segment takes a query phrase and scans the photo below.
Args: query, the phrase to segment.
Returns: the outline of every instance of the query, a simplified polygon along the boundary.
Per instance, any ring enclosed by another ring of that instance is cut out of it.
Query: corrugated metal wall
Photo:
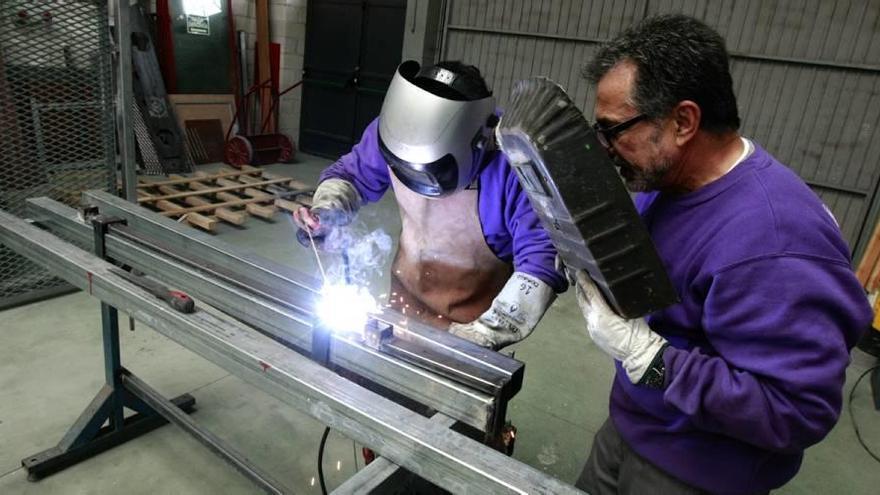
[[[442,59],[459,59],[480,67],[492,85],[501,105],[505,104],[514,81],[534,75],[545,75],[562,84],[578,104],[591,116],[595,95],[580,75],[581,68],[592,56],[598,44],[646,16],[662,13],[682,12],[701,19],[724,35],[732,56],[732,71],[745,135],[757,140],[810,184],[837,216],[844,234],[857,254],[871,234],[879,206],[875,200],[880,164],[880,0],[701,0],[609,0],[605,1],[553,0],[447,0],[441,52]]]

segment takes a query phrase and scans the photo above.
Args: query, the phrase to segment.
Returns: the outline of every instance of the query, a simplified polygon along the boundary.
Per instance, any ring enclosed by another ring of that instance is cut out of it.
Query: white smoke
[[[348,284],[360,286],[368,286],[371,281],[381,277],[386,268],[392,247],[392,238],[382,229],[368,230],[362,223],[357,221],[347,226],[334,229],[324,240],[324,251],[332,254],[326,267],[328,282],[334,284]]]

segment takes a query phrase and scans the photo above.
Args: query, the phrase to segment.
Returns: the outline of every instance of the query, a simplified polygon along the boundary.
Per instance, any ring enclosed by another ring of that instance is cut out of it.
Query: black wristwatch
[[[663,358],[664,353],[669,344],[665,343],[655,355],[647,370],[637,384],[646,387],[661,390],[665,388],[665,362]]]

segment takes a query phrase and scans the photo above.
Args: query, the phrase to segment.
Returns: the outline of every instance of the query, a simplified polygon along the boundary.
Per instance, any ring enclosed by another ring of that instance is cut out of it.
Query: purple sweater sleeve
[[[354,146],[350,152],[344,155],[320,174],[319,182],[332,178],[337,178],[345,180],[353,184],[358,191],[364,204],[379,201],[390,185],[389,171],[385,160],[382,156],[378,144],[378,119],[374,119],[366,128],[359,143]]]
[[[837,421],[842,402],[841,392],[849,359],[848,351],[859,332],[869,324],[871,315],[861,288],[853,277],[849,266],[839,261],[806,256],[772,255],[744,262],[718,271],[704,283],[709,284],[702,319],[709,345],[688,350],[669,347],[664,355],[667,371],[667,386],[663,398],[666,403],[681,411],[699,428],[728,436],[770,451],[796,453],[821,440]]]
[[[529,274],[548,284],[558,293],[564,292],[568,285],[562,275],[555,270],[555,261],[556,251],[549,237],[540,222],[506,157],[498,153],[481,175],[479,208],[483,231],[487,244],[498,257],[513,264],[514,270]]]
[[[550,285],[556,293],[562,293],[567,289],[568,285],[562,276],[555,268],[555,258],[557,253],[548,235],[541,224],[515,174],[511,173],[507,180],[507,193],[511,200],[505,213],[508,227],[513,234],[513,254],[515,270],[530,274]]]

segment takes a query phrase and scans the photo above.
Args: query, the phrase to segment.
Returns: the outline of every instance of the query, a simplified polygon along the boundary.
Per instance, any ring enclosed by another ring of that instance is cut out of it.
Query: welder
[[[379,117],[367,126],[358,145],[323,172],[311,208],[301,208],[293,214],[298,226],[320,236],[350,222],[362,205],[378,201],[391,186],[398,202],[402,224],[398,251],[392,263],[390,305],[408,315],[494,350],[528,337],[557,294],[565,290],[566,281],[554,268],[555,251],[508,162],[495,144],[494,129],[500,119],[493,95],[478,69],[452,60],[425,67],[411,60],[399,66],[389,86]]]

